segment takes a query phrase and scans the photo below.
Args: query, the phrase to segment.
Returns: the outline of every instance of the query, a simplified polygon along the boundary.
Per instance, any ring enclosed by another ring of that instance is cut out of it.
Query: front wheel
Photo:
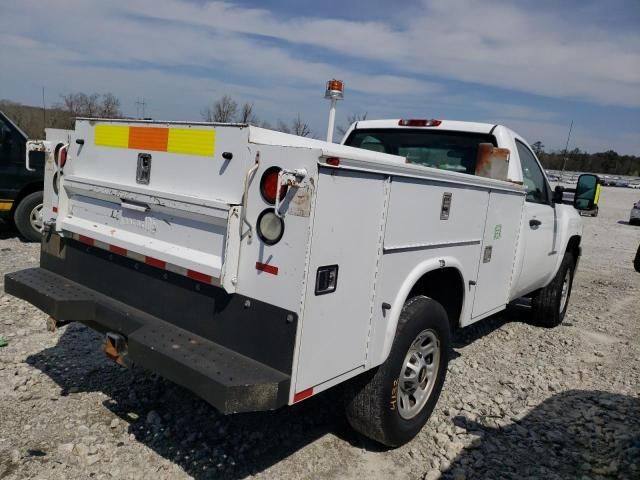
[[[532,299],[532,319],[535,324],[545,327],[550,328],[558,326],[563,320],[566,314],[572,288],[572,285],[575,272],[576,261],[572,252],[567,252],[564,257],[559,269],[551,283],[539,291]]]
[[[437,302],[425,296],[416,296],[407,301],[401,313],[392,349],[386,361],[377,368],[356,378],[345,386],[346,413],[349,422],[356,431],[387,446],[397,447],[411,440],[422,428],[430,416],[436,404],[443,386],[447,369],[451,338],[448,317],[443,307]]]
[[[31,242],[39,242],[42,235],[43,223],[43,191],[38,191],[30,194],[23,198],[15,209],[14,216],[14,222],[21,235],[27,240]]]

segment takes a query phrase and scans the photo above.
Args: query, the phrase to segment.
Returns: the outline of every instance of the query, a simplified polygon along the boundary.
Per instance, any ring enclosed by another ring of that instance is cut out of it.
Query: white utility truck
[[[579,255],[582,229],[576,208],[592,209],[595,195],[594,177],[586,175],[578,181],[575,207],[564,203],[561,189],[552,192],[540,164],[524,139],[504,126],[439,120],[383,120],[355,122],[341,144],[303,138],[242,124],[230,124],[78,119],[68,145],[50,145],[46,167],[45,220],[40,267],[6,274],[5,291],[30,302],[50,315],[49,328],[77,320],[105,334],[105,352],[122,366],[140,365],[194,391],[223,413],[267,410],[293,404],[338,384],[344,384],[347,417],[356,430],[384,444],[397,447],[413,438],[429,418],[445,381],[452,331],[503,310],[514,298],[530,297],[533,320],[547,328],[559,324],[565,315]]]

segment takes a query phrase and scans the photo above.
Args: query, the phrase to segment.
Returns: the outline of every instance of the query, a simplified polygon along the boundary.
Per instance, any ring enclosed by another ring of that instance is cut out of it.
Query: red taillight
[[[62,147],[59,152],[59,159],[58,164],[59,168],[63,168],[65,166],[67,159],[67,149],[66,147]]]
[[[281,169],[278,167],[271,167],[266,170],[262,176],[260,184],[260,191],[265,201],[271,204],[275,204],[276,197],[278,186],[278,176]],[[286,193],[286,187],[280,186],[280,200],[283,199]]]
[[[420,127],[437,127],[442,123],[441,120],[429,119],[401,119],[398,123],[399,126]]]
[[[326,164],[334,166],[339,166],[340,164],[340,159],[337,157],[328,157],[326,160]]]

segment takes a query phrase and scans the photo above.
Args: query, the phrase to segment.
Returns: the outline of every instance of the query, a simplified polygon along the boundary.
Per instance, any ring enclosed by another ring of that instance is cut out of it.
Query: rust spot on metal
[[[489,143],[480,143],[478,146],[478,152],[475,171],[475,175],[483,177],[501,180],[507,180],[508,172],[508,166],[510,151],[505,148],[498,148]]]

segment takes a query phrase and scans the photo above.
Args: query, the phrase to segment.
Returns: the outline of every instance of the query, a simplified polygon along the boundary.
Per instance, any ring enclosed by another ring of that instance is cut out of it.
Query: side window
[[[523,175],[523,182],[526,189],[526,201],[536,203],[548,203],[549,199],[546,181],[543,173],[539,165],[531,151],[521,142],[516,140],[517,148],[521,164]]]

